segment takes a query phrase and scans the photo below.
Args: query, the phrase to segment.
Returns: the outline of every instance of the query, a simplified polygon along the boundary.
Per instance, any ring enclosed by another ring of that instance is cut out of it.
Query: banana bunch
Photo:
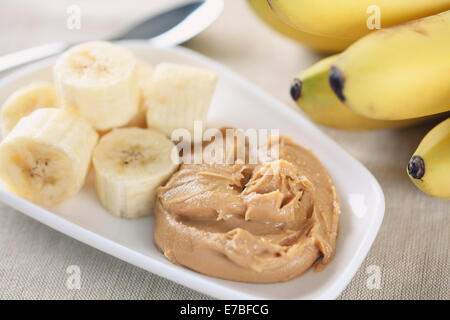
[[[328,52],[332,53],[341,51],[348,47],[354,40],[339,38],[315,34],[295,28],[286,23],[277,16],[277,15],[271,8],[266,0],[247,0],[250,6],[259,18],[272,28],[278,32],[289,38],[302,43],[316,50],[323,52]]]
[[[2,105],[0,116],[3,140],[0,144],[0,176],[7,189],[23,198],[43,206],[57,206],[73,197],[83,187],[92,162],[95,188],[98,200],[105,209],[114,216],[131,219],[151,214],[157,188],[166,181],[177,168],[180,161],[178,150],[172,141],[167,138],[175,129],[182,128],[192,130],[194,120],[205,120],[217,81],[217,74],[210,70],[175,64],[161,63],[154,67],[137,58],[128,49],[106,42],[88,42],[71,48],[59,57],[53,68],[55,83],[35,82],[11,94]]]
[[[366,117],[355,112],[345,106],[334,93],[329,84],[328,77],[332,65],[338,60],[339,54],[325,58],[303,72],[299,73],[292,82],[290,90],[291,97],[302,110],[314,121],[323,125],[339,129],[348,130],[369,130],[380,129],[401,128],[433,120],[437,117],[431,116],[400,120],[380,120]]]
[[[385,29],[372,33],[358,41],[341,54],[338,60],[333,64],[329,76],[330,85],[340,100],[348,107],[359,114],[376,119],[393,120],[406,119],[440,113],[450,110],[450,92],[449,88],[450,78],[450,61],[449,57],[450,47],[450,10],[439,14],[414,21],[392,28]]]
[[[342,51],[351,44],[379,27],[385,28],[439,13],[450,9],[450,2],[446,0],[418,0],[414,1],[406,0],[343,0],[339,1],[329,0],[248,0],[250,6],[259,17],[275,30],[314,49],[325,52],[335,52]]]
[[[382,129],[403,127],[438,119],[448,118],[450,109],[450,11],[447,11],[400,25],[370,33],[357,41],[343,52],[323,59],[294,78],[290,90],[291,96],[298,106],[313,120],[321,124],[336,128],[350,130]],[[446,120],[430,132],[423,140],[408,165],[408,173],[418,187],[425,192],[437,197],[449,198],[450,186],[450,178],[446,173],[450,168],[449,151],[449,120]],[[268,1],[281,10],[282,5],[289,2],[275,1]],[[303,1],[292,1],[291,3],[303,3]],[[292,10],[291,18],[297,13]],[[430,0],[429,4],[436,3]]]

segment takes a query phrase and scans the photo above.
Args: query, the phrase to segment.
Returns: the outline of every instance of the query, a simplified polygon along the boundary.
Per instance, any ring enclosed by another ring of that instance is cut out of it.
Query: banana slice
[[[138,59],[137,62],[137,78],[138,84],[141,94],[141,99],[144,100],[152,94],[151,91],[152,93],[153,76],[156,68],[145,61]]]
[[[156,193],[156,188],[163,184],[177,168],[179,160],[174,144],[162,134],[152,130],[139,128],[121,128],[114,130],[102,137],[93,154],[93,163],[95,175],[95,188],[100,202],[112,215],[124,218],[134,218],[152,214],[152,211]]]
[[[152,94],[147,98],[147,123],[148,127],[155,128],[170,136],[173,130],[179,128],[184,128],[193,131],[194,123],[195,120],[205,121],[215,88],[218,77],[217,73],[209,70],[168,63],[162,63],[157,65],[154,73]]]
[[[137,127],[146,128],[146,124],[147,98],[151,95],[153,76],[155,67],[142,60],[138,59],[136,68],[138,85],[140,90],[140,102],[137,114],[126,126],[129,127]]]
[[[21,118],[26,116],[33,112],[34,110],[42,108],[55,108],[59,106],[59,99],[55,88],[51,83],[45,82],[34,82],[16,91],[8,97],[4,104],[3,104],[0,116],[1,120],[2,134],[3,138],[10,132]]]
[[[128,49],[105,42],[89,42],[74,47],[67,51],[59,58],[54,67],[54,76],[58,91],[61,97],[63,107],[76,109],[79,114],[90,122],[96,130],[103,131],[127,124],[138,112],[140,95],[136,72],[136,59]]]
[[[0,178],[5,182],[7,189],[21,197],[40,205],[49,206],[56,206],[74,196],[83,186],[90,163],[92,150],[98,139],[98,135],[87,121],[64,109],[44,108],[35,111],[29,115],[21,119],[0,145]]]

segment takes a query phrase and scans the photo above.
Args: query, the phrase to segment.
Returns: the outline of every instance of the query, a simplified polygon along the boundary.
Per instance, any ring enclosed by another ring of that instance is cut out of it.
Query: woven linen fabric
[[[379,233],[366,259],[339,299],[450,299],[450,263],[449,259],[450,202],[429,197],[414,187],[405,173],[406,163],[419,142],[432,125],[400,130],[365,132],[346,132],[320,127],[333,139],[368,168],[380,182],[386,197],[385,217]],[[209,297],[121,261],[55,231],[0,203],[0,299],[209,299]],[[213,25],[184,45],[222,63],[290,106],[296,108],[289,96],[289,86],[292,78],[323,56],[277,34],[266,26],[253,14],[244,0],[226,0],[224,13]],[[113,1],[83,0],[37,1],[16,0],[0,2],[0,54],[54,41],[76,41],[105,38],[154,12],[181,2],[162,0],[121,0]],[[67,9],[71,5],[78,5],[81,10],[81,28],[72,30],[66,27]],[[79,287],[67,286],[71,274],[71,266],[78,266],[80,273]],[[380,282],[373,282],[374,271],[379,274]]]

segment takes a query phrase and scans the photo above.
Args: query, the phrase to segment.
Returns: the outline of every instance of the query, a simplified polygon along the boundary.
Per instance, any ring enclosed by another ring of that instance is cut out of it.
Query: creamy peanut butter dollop
[[[249,164],[245,161],[236,161],[231,164],[220,164],[209,161],[199,164],[183,164],[164,186],[159,188],[156,202],[154,239],[156,244],[171,262],[182,265],[207,275],[225,279],[248,282],[263,283],[286,281],[299,276],[315,264],[316,269],[320,269],[333,258],[340,210],[339,202],[332,180],[318,159],[309,151],[295,144],[290,137],[270,138],[268,145],[273,145],[273,139],[277,139],[280,157],[255,164]]]

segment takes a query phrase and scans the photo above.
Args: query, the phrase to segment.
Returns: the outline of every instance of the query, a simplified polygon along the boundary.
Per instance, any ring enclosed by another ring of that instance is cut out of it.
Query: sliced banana
[[[153,84],[152,93],[147,100],[147,123],[148,127],[155,128],[170,136],[173,130],[180,128],[184,128],[193,131],[194,123],[195,120],[205,121],[217,82],[218,77],[217,73],[212,71],[193,67],[168,63],[161,63],[156,66],[153,78]]]
[[[2,134],[3,138],[10,132],[21,118],[26,116],[33,112],[34,110],[42,108],[55,108],[59,106],[59,99],[55,88],[51,83],[45,82],[34,82],[12,93],[3,104],[0,116],[1,120]]]
[[[137,79],[141,94],[141,99],[142,97],[144,101],[146,97],[150,96],[152,91],[153,77],[155,71],[155,67],[143,60],[139,59],[137,61]]]
[[[162,134],[152,130],[139,128],[120,128],[112,131],[101,138],[93,153],[93,162],[95,177],[95,187],[99,201],[114,216],[125,218],[134,218],[152,214],[152,211],[156,193],[156,188],[163,184],[177,168],[179,160],[174,144]]]
[[[75,114],[63,109],[42,108],[21,119],[0,145],[0,178],[5,182],[7,189],[21,197],[40,205],[49,206],[56,206],[74,196],[83,186],[90,163],[92,151],[98,139],[98,135],[89,123]]]
[[[127,124],[138,112],[140,96],[136,72],[136,60],[134,56],[128,49],[105,42],[89,42],[74,47],[65,52],[58,60],[54,67],[54,75],[56,86],[61,97],[63,108],[74,108],[80,115],[88,120],[96,130],[103,131]]]
[[[126,126],[129,127],[138,127],[145,128],[147,127],[146,122],[147,100],[150,95],[151,95],[154,70],[154,67],[148,63],[142,60],[138,59],[136,68],[137,72],[137,78],[140,91],[140,102],[138,111],[136,115]]]

